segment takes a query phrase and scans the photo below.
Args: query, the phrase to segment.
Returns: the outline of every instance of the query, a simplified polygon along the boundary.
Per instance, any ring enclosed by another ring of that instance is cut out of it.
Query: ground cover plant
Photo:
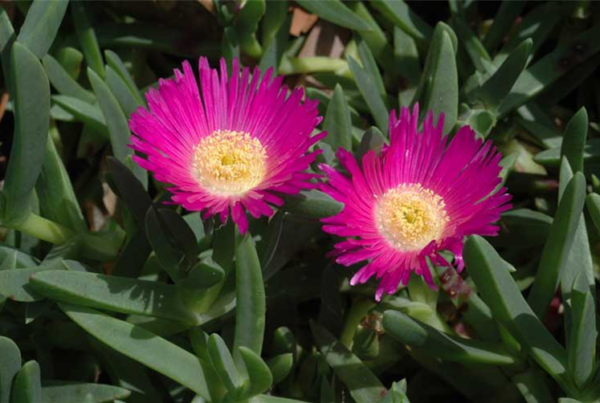
[[[395,0],[99,1],[0,1],[0,181],[0,403],[237,403],[319,403],[532,402],[600,403],[596,299],[600,234],[600,125],[600,7],[593,1],[424,2]]]

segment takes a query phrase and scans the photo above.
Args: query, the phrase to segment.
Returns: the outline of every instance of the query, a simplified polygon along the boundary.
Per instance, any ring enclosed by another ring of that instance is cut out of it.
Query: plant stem
[[[15,229],[22,232],[44,241],[59,245],[66,242],[75,235],[74,231],[59,224],[33,213],[31,213],[24,221],[15,226]]]
[[[372,301],[364,299],[356,299],[353,303],[347,315],[342,333],[340,337],[340,342],[349,349],[351,349],[356,330],[361,321],[376,304]]]
[[[307,57],[305,58],[284,58],[279,68],[279,74],[284,75],[301,74],[305,74],[321,72],[325,72],[336,73],[340,75],[347,76],[349,73],[348,63],[343,59],[339,59],[326,57]]]

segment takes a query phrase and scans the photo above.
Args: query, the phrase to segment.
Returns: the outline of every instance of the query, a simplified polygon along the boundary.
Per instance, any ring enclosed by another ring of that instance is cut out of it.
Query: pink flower
[[[289,93],[288,88],[282,85],[282,77],[273,78],[273,69],[267,70],[261,78],[261,72],[255,68],[251,75],[248,67],[240,71],[237,59],[233,61],[232,74],[228,76],[226,62],[221,59],[220,72],[210,68],[206,59],[202,57],[199,62],[199,86],[189,62],[183,63],[183,72],[176,70],[174,79],[160,80],[158,90],[151,89],[147,95],[149,111],[140,107],[131,117],[130,126],[133,133],[131,147],[143,155],[133,157],[141,167],[154,173],[157,180],[171,184],[172,201],[191,211],[204,211],[204,218],[218,214],[224,223],[230,215],[243,234],[248,228],[246,210],[254,217],[273,215],[272,205],[279,206],[283,204],[282,194],[295,194],[301,190],[317,187],[311,181],[316,175],[304,172],[315,159],[318,151],[308,152],[311,146],[327,134],[321,133],[311,137],[313,130],[320,122],[316,101],[302,101],[304,91],[296,89]]]
[[[421,275],[433,289],[435,285],[427,263],[427,257],[433,264],[445,266],[451,265],[439,253],[443,250],[453,251],[455,263],[459,271],[463,269],[462,253],[464,237],[471,234],[496,235],[499,227],[491,224],[499,219],[501,213],[510,208],[510,198],[504,187],[494,192],[501,182],[499,161],[501,157],[490,141],[483,143],[470,127],[462,127],[450,141],[442,136],[443,115],[435,127],[431,112],[424,123],[422,132],[417,131],[418,105],[411,115],[408,108],[402,108],[399,121],[393,112],[390,118],[390,145],[383,149],[380,156],[371,151],[364,155],[361,166],[350,152],[340,149],[337,154],[340,163],[349,173],[349,177],[326,165],[321,165],[321,169],[328,175],[328,184],[322,184],[322,190],[346,206],[339,214],[322,220],[324,231],[346,239],[336,244],[333,254],[339,264],[350,266],[364,261],[368,262],[352,278],[351,285],[364,283],[374,276],[380,280],[376,295],[378,301],[384,293],[393,294],[401,283],[407,284],[411,271]]]

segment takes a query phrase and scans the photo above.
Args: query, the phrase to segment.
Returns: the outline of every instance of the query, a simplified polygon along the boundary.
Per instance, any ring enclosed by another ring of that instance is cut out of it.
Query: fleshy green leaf
[[[388,110],[382,97],[377,88],[376,82],[376,78],[368,74],[368,72],[363,69],[353,57],[349,56],[347,58],[349,66],[360,92],[373,116],[377,126],[383,133],[387,133],[389,122],[389,115]]]
[[[277,355],[269,360],[268,361],[269,368],[273,376],[273,384],[275,385],[283,381],[289,375],[294,363],[293,354],[291,353],[286,353]]]
[[[268,365],[254,351],[242,346],[238,349],[246,370],[248,376],[248,383],[243,389],[241,397],[244,398],[250,398],[266,391],[270,388],[273,382],[273,375],[272,375]]]
[[[97,37],[92,22],[87,12],[85,3],[76,1],[71,5],[72,16],[72,20],[75,26],[76,35],[84,54],[87,65],[100,76],[104,78],[104,64]]]
[[[484,46],[490,51],[494,50],[502,41],[513,27],[517,18],[520,14],[526,4],[526,1],[503,1],[501,4],[499,9],[494,18],[492,25],[486,34],[483,40]]]
[[[238,348],[245,347],[260,355],[262,348],[265,326],[266,303],[265,298],[265,290],[260,263],[252,237],[248,234],[242,236],[237,233],[236,238],[235,258],[236,262],[236,301],[243,301],[243,304],[237,304],[236,311],[235,333],[233,346],[236,363],[239,368],[243,363]]]
[[[578,171],[569,183],[560,202],[547,240],[543,251],[536,278],[528,298],[529,304],[538,317],[543,317],[557,288],[560,275],[565,266],[573,242],[585,199],[585,177]]]
[[[119,56],[114,52],[110,50],[105,50],[105,56],[107,63],[119,76],[127,86],[132,96],[136,101],[137,104],[141,106],[145,105],[145,101],[138,88],[135,82],[129,73],[125,65]]]
[[[42,59],[45,70],[52,85],[60,94],[77,98],[88,103],[94,103],[96,98],[94,94],[80,85],[61,65],[58,61],[48,54]]]
[[[586,206],[589,213],[597,229],[600,231],[600,196],[596,193],[592,193],[587,196],[586,201]]]
[[[401,312],[389,310],[384,314],[383,325],[387,332],[399,341],[436,358],[468,364],[476,364],[509,365],[515,364],[516,360],[500,347],[475,340],[457,338],[445,334],[430,326],[417,322]]]
[[[499,106],[511,89],[526,66],[531,51],[532,41],[529,39],[521,43],[515,50],[490,78],[482,84],[481,88],[477,91],[475,96],[479,98],[485,105],[489,109],[495,111]]]
[[[111,348],[174,380],[197,393],[206,399],[211,399],[201,366],[197,357],[178,346],[138,326],[108,316],[91,309],[60,303],[60,308],[77,324],[94,337]]]
[[[28,361],[23,366],[16,376],[14,382],[12,394],[12,403],[37,403],[42,402],[42,393],[40,367],[36,361]]]
[[[101,111],[97,105],[93,105],[74,97],[63,95],[52,95],[52,100],[74,116],[80,121],[88,125],[103,137],[107,138],[108,131],[104,117]]]
[[[452,30],[443,23],[438,23],[432,41],[427,57],[422,85],[425,86],[422,97],[422,118],[431,111],[435,117],[444,114],[444,126],[443,133],[448,134],[452,129],[456,122],[458,114],[458,77],[456,61],[456,49],[453,44],[452,38],[448,32]]]
[[[43,299],[43,296],[35,291],[29,282],[31,276],[39,272],[52,269],[52,267],[42,266],[38,266],[34,268],[24,269],[6,270],[0,271],[0,293],[10,299],[20,302],[31,302]]]
[[[87,226],[82,213],[70,179],[62,160],[57,150],[53,141],[49,137],[47,144],[44,161],[40,175],[36,184],[36,192],[40,201],[42,214],[47,218],[60,224],[77,231],[85,231]]]
[[[241,49],[249,55],[256,58],[260,57],[262,53],[262,48],[256,38],[256,33],[258,29],[258,25],[265,12],[266,6],[265,0],[249,0],[244,3],[235,21],[235,27],[238,35],[238,39]]]
[[[383,16],[412,37],[423,47],[430,38],[431,38],[433,31],[430,26],[411,10],[407,4],[402,0],[374,0],[370,4],[380,12]]]
[[[38,293],[58,301],[99,309],[103,309],[117,312],[150,316],[190,323],[195,323],[194,315],[189,311],[181,297],[181,291],[178,286],[164,284],[160,282],[134,279],[90,273],[76,272],[60,270],[56,271],[52,270],[39,273],[31,276],[30,283]]]
[[[371,29],[369,25],[354,13],[340,0],[317,1],[305,0],[296,0],[297,3],[308,11],[317,15],[325,20],[352,30],[356,30],[360,31],[365,30],[367,31]]]
[[[593,370],[595,366],[596,341],[598,334],[596,327],[596,315],[595,302],[590,289],[590,285],[583,275],[579,275],[575,280],[571,294],[571,319],[570,334],[568,338],[569,368],[576,384],[581,388],[592,375]]]
[[[319,219],[332,216],[338,213],[343,209],[343,205],[324,193],[316,190],[310,190],[308,191],[303,191],[296,195],[286,197],[286,202],[283,208],[287,211],[293,214],[304,218],[315,219]]]
[[[600,44],[596,39],[600,32],[600,26],[596,25],[564,44],[558,46],[555,50],[538,61],[524,72],[518,79],[510,93],[504,100],[500,106],[498,113],[501,117],[538,95],[543,90],[547,88],[560,77],[574,67],[583,62],[589,57],[593,55],[600,50]],[[583,49],[574,57],[572,54],[574,46]]]
[[[50,48],[54,40],[64,16],[69,3],[68,0],[57,0],[53,1],[39,0],[35,0],[28,11],[24,22],[18,36],[17,40],[24,45],[34,54],[39,58],[44,57]]]
[[[14,379],[21,368],[21,354],[17,345],[10,339],[0,335],[0,357],[2,357],[2,363],[0,366],[0,403],[10,403],[11,390]]]
[[[130,396],[130,391],[126,389],[114,386],[91,383],[77,383],[73,384],[65,384],[46,386],[42,388],[43,403],[52,403],[56,402],[65,403],[107,403],[119,399],[125,399]]]
[[[230,394],[236,397],[240,393],[245,381],[238,369],[223,339],[217,334],[212,334],[208,340],[208,356],[217,375]]]
[[[584,150],[587,137],[588,125],[588,116],[585,107],[577,112],[569,122],[565,130],[564,137],[561,148],[561,157],[565,155],[574,172],[583,172],[584,164]]]
[[[350,150],[352,145],[352,125],[349,108],[342,88],[339,84],[337,84],[330,102],[324,119],[323,128],[328,134],[323,141],[331,145],[334,151],[340,147],[346,150]]]
[[[489,244],[489,243],[479,236],[471,236],[465,244],[463,255],[469,272],[484,300],[490,308],[495,317],[528,351],[532,358],[564,387],[569,383],[567,376],[567,355],[565,350],[553,337],[534,313],[525,300],[510,274],[506,269],[507,264]]]
[[[7,226],[24,220],[30,212],[30,206],[35,184],[41,170],[46,150],[50,116],[50,91],[48,79],[41,64],[35,55],[18,42],[14,43],[11,56],[11,80],[14,100],[15,131],[3,189],[4,206],[0,212],[0,218]]]
[[[333,336],[326,329],[311,321],[311,326],[312,332],[319,349],[336,374],[348,388],[354,400],[358,403],[370,403],[379,401],[384,391],[386,390],[377,377],[365,366],[359,358],[354,355]]]
[[[88,69],[88,77],[98,99],[98,102],[105,119],[108,129],[113,153],[118,160],[123,161],[133,152],[128,146],[130,134],[127,121],[116,99],[106,84],[92,69]]]

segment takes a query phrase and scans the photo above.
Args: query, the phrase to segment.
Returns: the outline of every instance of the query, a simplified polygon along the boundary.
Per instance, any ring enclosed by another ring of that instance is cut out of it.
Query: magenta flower
[[[221,59],[220,72],[210,68],[206,59],[202,57],[199,62],[199,86],[189,62],[183,63],[183,72],[176,70],[174,79],[160,80],[158,90],[151,89],[147,95],[149,111],[141,108],[131,116],[130,127],[134,134],[131,147],[146,156],[134,156],[135,161],[142,167],[154,173],[157,180],[171,184],[172,201],[191,211],[204,211],[204,218],[218,214],[224,223],[230,215],[243,234],[248,230],[246,210],[255,217],[273,215],[272,205],[279,206],[283,204],[282,194],[295,194],[301,190],[317,187],[310,180],[317,175],[304,172],[314,160],[318,151],[308,152],[311,146],[327,134],[323,133],[310,137],[319,122],[316,100],[302,102],[303,89],[295,89],[290,94],[281,77],[272,78],[272,69],[267,70],[262,78],[260,70],[244,68],[240,74],[238,60],[233,60],[232,75],[228,76],[226,63]]]
[[[336,262],[346,266],[367,262],[352,278],[351,285],[364,283],[374,276],[380,280],[375,299],[380,300],[383,293],[394,294],[400,283],[407,284],[411,272],[421,275],[431,287],[435,286],[426,258],[436,265],[451,265],[439,254],[443,249],[453,252],[456,265],[459,271],[463,269],[462,253],[464,237],[471,234],[496,235],[499,227],[491,224],[499,219],[501,213],[510,208],[509,197],[504,187],[494,192],[501,182],[499,161],[501,156],[489,140],[484,144],[469,127],[462,127],[450,142],[442,136],[443,115],[435,127],[431,112],[424,123],[422,133],[417,131],[418,109],[416,105],[411,116],[408,108],[402,108],[399,121],[393,112],[390,118],[390,145],[383,149],[380,156],[371,150],[362,158],[362,167],[348,151],[340,149],[337,156],[342,166],[348,170],[349,177],[326,165],[321,165],[321,169],[329,176],[328,184],[323,184],[321,189],[346,206],[338,215],[324,219],[323,230],[331,234],[347,238],[335,245]]]

